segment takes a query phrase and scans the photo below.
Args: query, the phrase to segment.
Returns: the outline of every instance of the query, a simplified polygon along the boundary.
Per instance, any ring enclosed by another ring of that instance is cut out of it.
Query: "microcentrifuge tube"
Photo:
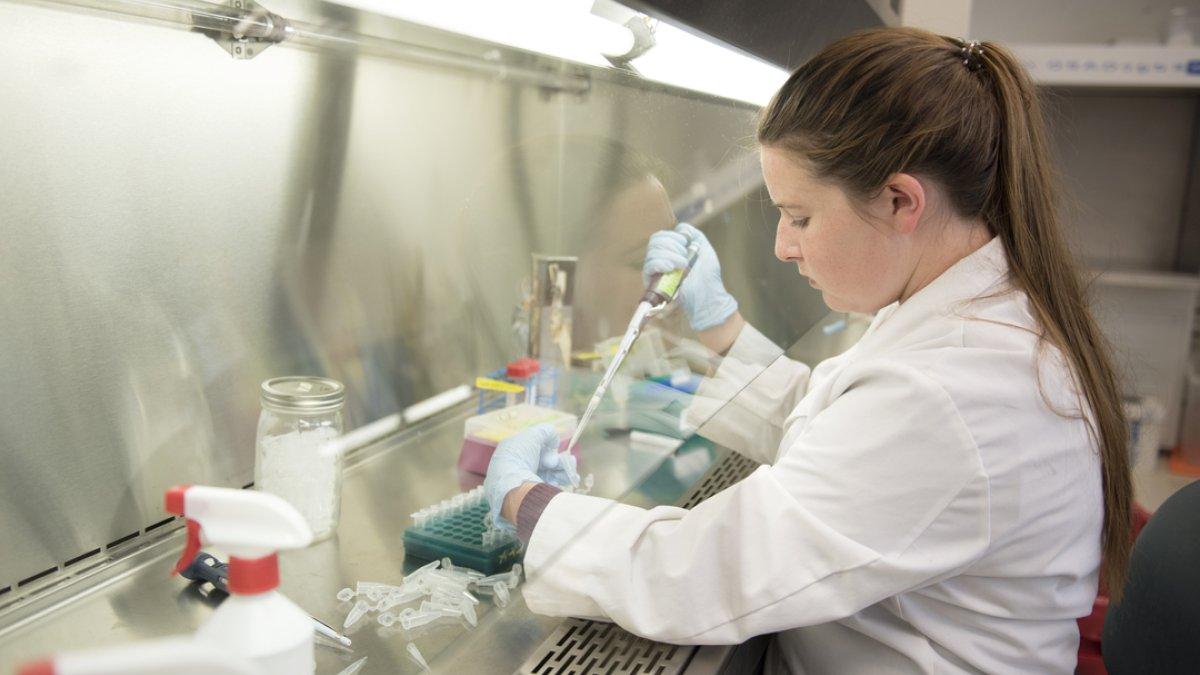
[[[351,609],[344,622],[343,626],[344,630],[349,628],[356,623],[367,613],[369,606],[365,601],[359,599]]]
[[[336,598],[341,601],[346,602],[351,600],[355,597],[356,593],[352,589],[348,588],[343,588],[336,593]]]
[[[433,561],[414,570],[409,576],[409,578],[415,578],[424,573],[438,568],[440,564],[440,561]]]
[[[464,603],[461,607],[462,614],[468,623],[473,627],[477,626],[478,622],[477,614],[473,604],[468,603]]]
[[[388,596],[382,601],[378,607],[380,611],[388,610],[395,606],[411,602],[426,594],[422,589],[413,588],[415,589],[401,591],[393,593]]]
[[[405,616],[400,616],[400,622],[402,627],[407,630],[430,623],[436,620],[440,617],[439,613],[421,611]]]
[[[383,612],[377,616],[377,622],[384,627],[390,627],[396,622],[396,618],[391,612]]]
[[[495,592],[494,599],[496,605],[502,608],[508,604],[509,600],[509,592],[508,587],[504,584],[497,584],[493,587]]]
[[[356,595],[366,595],[371,591],[377,591],[377,594],[389,592],[397,589],[398,587],[378,582],[358,581],[355,588]]]
[[[424,671],[430,672],[431,670],[423,656],[414,643],[409,643],[406,648],[408,653],[414,661],[418,663]]]
[[[344,669],[337,674],[340,675],[355,675],[363,669],[369,657],[363,657]]]

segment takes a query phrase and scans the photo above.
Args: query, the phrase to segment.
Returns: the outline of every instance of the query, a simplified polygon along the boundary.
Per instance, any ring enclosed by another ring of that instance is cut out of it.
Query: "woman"
[[[689,511],[668,506],[647,510],[556,490],[563,477],[546,430],[533,429],[500,446],[487,475],[487,495],[499,522],[515,522],[528,541],[526,601],[538,613],[610,618],[630,631],[657,640],[692,644],[737,643],[757,634],[777,633],[767,657],[768,672],[1072,672],[1078,643],[1075,619],[1090,612],[1102,566],[1110,594],[1119,594],[1128,558],[1130,486],[1123,421],[1113,370],[1059,233],[1041,115],[1031,81],[1009,52],[991,43],[965,43],[913,29],[880,29],[841,38],[795,72],[765,110],[758,130],[764,180],[780,213],[774,254],[809,279],[832,309],[876,313],[870,329],[853,348],[812,368],[780,358],[780,350],[743,322],[721,281],[716,255],[709,245],[682,290],[684,309],[705,342],[728,356],[705,387],[712,395],[740,390],[739,373],[754,365],[758,373],[708,435],[765,463],[747,478]],[[686,225],[652,237],[644,269],[650,273],[679,266],[686,236],[704,236]]]

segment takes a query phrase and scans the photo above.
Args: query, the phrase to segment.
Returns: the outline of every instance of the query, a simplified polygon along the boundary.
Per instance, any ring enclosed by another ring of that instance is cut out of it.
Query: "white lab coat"
[[[637,635],[682,644],[728,644],[775,632],[767,672],[844,673],[913,672],[1073,672],[1079,642],[1075,618],[1088,614],[1097,591],[1102,505],[1099,456],[1083,419],[1076,387],[1057,350],[1039,346],[1026,295],[1010,289],[1002,244],[995,238],[903,303],[882,309],[856,346],[810,370],[747,326],[713,377],[703,385],[689,415],[703,419],[738,390],[737,398],[700,429],[706,436],[765,463],[748,477],[688,511],[668,505],[646,510],[591,496],[560,494],[549,503],[533,533],[524,558],[530,581],[523,593],[532,611],[552,615],[608,618]]]

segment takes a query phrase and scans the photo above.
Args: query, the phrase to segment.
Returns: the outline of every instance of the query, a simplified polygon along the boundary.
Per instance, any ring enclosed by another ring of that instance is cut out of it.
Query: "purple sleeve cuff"
[[[546,483],[539,483],[529,490],[523,498],[518,509],[517,518],[517,534],[522,543],[527,544],[537,523],[546,507],[554,496],[562,491],[558,488]]]

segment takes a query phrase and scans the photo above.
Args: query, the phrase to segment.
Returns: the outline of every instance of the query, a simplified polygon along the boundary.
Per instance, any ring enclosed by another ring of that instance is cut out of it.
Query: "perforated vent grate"
[[[700,503],[705,499],[738,482],[754,471],[760,464],[735,452],[729,452],[723,457],[718,459],[708,472],[703,476],[678,500],[677,505],[689,509]]]
[[[696,648],[659,643],[634,636],[613,624],[575,619],[568,619],[563,622],[518,672],[527,675],[564,675],[602,673],[610,675],[625,674],[669,675],[681,672]]]
[[[610,623],[568,618],[563,621],[523,665],[518,672],[524,675],[565,675],[599,673],[607,675],[673,675],[683,672],[697,647],[664,644],[637,637]],[[728,453],[722,457],[678,500],[677,505],[690,508],[750,474],[759,464],[736,453]]]

